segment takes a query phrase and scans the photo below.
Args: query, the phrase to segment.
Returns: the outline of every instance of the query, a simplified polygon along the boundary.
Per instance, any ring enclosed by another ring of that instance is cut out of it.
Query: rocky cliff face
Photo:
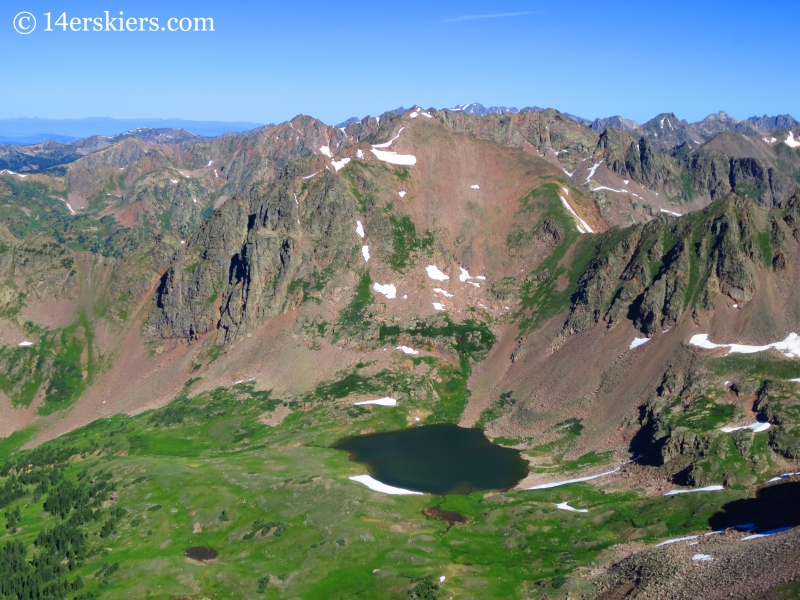
[[[671,197],[676,197],[687,201],[690,191],[686,191],[679,178],[680,166],[668,156],[656,151],[647,137],[636,137],[631,133],[617,129],[609,128],[600,135],[593,159],[596,163],[599,159],[605,161],[609,169],[621,178],[632,180],[652,190],[662,192]]]
[[[725,294],[737,302],[747,302],[752,298],[756,284],[756,271],[761,268],[776,268],[787,259],[781,252],[782,227],[777,222],[783,218],[794,219],[791,206],[769,213],[745,199],[731,197],[696,214],[695,218],[675,221],[667,217],[661,217],[645,225],[607,234],[597,243],[596,254],[580,277],[564,327],[565,334],[582,331],[603,320],[611,326],[628,317],[646,336],[674,325],[687,310],[701,310],[713,308],[717,294]]]
[[[229,201],[207,221],[200,231],[187,242],[162,276],[148,324],[151,334],[161,337],[194,337],[218,329],[224,341],[230,341],[283,312],[291,303],[301,300],[302,282],[317,278],[321,273],[342,268],[353,260],[356,250],[349,241],[359,208],[357,200],[336,176],[324,176],[305,191],[295,192],[296,173],[287,168],[265,193],[252,193],[248,198]]]
[[[591,154],[597,144],[598,134],[569,117],[553,109],[546,109],[534,112],[527,111],[514,114],[496,114],[479,117],[458,112],[436,111],[435,116],[453,132],[471,135],[480,139],[489,140],[500,145],[523,150],[532,149],[543,155],[559,153],[561,162],[571,168],[580,160]]]
[[[715,150],[702,148],[685,158],[685,163],[693,188],[707,191],[713,200],[734,192],[738,195],[753,199],[766,206],[776,206],[787,200],[795,193],[797,186],[789,177],[763,160],[751,157],[734,158]]]
[[[672,113],[664,113],[657,116],[636,129],[635,133],[648,137],[656,148],[661,151],[668,151],[684,143],[696,147],[724,132],[732,132],[747,136],[759,136],[782,129],[788,129],[796,126],[797,122],[789,115],[782,115],[775,117],[752,117],[742,122],[722,111],[718,113],[709,115],[701,121],[691,124],[684,120],[679,119]]]

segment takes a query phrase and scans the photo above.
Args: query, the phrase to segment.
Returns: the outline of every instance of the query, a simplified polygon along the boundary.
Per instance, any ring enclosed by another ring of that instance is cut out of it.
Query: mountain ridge
[[[74,526],[88,545],[56,579],[115,599],[138,585],[144,570],[174,598],[210,589],[227,572],[226,593],[331,597],[330,590],[387,590],[386,596],[408,596],[441,571],[455,596],[480,584],[482,598],[579,593],[599,598],[605,589],[654,589],[651,579],[629,582],[632,573],[665,555],[648,546],[738,523],[725,511],[792,491],[800,464],[800,420],[796,384],[800,312],[800,127],[749,136],[730,130],[732,121],[719,114],[704,127],[728,127],[706,140],[661,150],[656,140],[691,136],[691,127],[667,112],[634,131],[609,127],[600,132],[552,108],[480,114],[414,107],[332,126],[310,116],[208,139],[181,130],[146,129],[74,142],[0,147],[0,410],[0,477],[10,516],[7,537],[35,557],[44,552],[34,542],[57,526]],[[352,479],[365,469],[330,447],[342,437],[429,425],[477,426],[493,443],[516,449],[528,462],[528,475],[512,489],[461,496],[381,496]],[[96,502],[93,520],[56,514],[48,512],[56,497],[73,493]],[[195,566],[179,553],[202,543],[246,569],[233,575],[225,560]],[[728,530],[708,552],[741,551],[755,565],[766,556]],[[790,511],[770,510],[770,520],[752,519],[755,530],[798,525]],[[340,559],[347,552],[367,552],[375,561]],[[786,537],[758,544],[766,554]],[[550,490],[549,486],[579,479],[587,483]],[[35,495],[42,472],[53,479]],[[599,565],[608,576],[587,574]]]

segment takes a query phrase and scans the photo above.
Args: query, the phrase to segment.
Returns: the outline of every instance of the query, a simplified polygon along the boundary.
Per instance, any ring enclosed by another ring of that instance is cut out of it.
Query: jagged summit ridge
[[[469,115],[474,115],[483,116],[491,114],[515,114],[522,111],[515,107],[498,106],[484,107],[481,103],[473,102],[475,103],[464,104],[460,104],[452,108],[444,109],[454,112],[462,112]],[[531,110],[528,107],[521,110]]]

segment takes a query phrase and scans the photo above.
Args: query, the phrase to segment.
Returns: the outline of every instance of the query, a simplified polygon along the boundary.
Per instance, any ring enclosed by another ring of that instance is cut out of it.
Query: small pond
[[[528,464],[516,450],[496,445],[489,441],[481,429],[469,429],[447,424],[439,424],[409,428],[395,432],[371,434],[345,438],[334,444],[334,448],[349,452],[351,460],[365,464],[371,476],[381,482],[391,486],[434,494],[467,494],[475,491],[511,488],[528,474]]]
[[[190,559],[202,562],[213,560],[218,557],[218,553],[215,549],[207,547],[201,547],[191,547],[184,551],[184,556]]]

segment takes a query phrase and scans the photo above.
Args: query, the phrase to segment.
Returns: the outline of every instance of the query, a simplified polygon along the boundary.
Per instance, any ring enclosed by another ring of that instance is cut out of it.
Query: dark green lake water
[[[520,455],[518,451],[493,444],[485,436],[482,430],[462,428],[454,425],[438,424],[411,428],[393,432],[350,437],[339,441],[332,447],[349,452],[351,460],[365,464],[371,476],[385,484],[410,490],[438,494],[465,494],[481,490],[508,489],[517,483],[528,474],[528,464]]]

